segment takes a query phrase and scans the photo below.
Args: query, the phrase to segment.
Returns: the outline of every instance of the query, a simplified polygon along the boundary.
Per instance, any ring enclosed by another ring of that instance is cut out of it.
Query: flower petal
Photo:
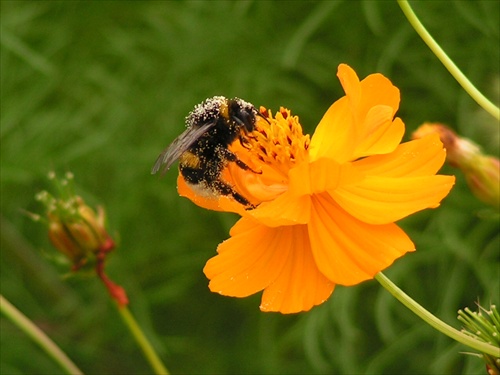
[[[220,244],[217,250],[219,254],[209,260],[204,268],[204,273],[210,281],[209,286],[211,291],[224,295],[238,297],[244,297],[255,293],[264,289],[277,279],[284,267],[291,252],[292,240],[287,227],[281,228],[270,228],[245,218],[241,218],[232,231],[232,237]]]
[[[308,222],[310,211],[310,194],[336,188],[341,184],[352,182],[360,179],[359,174],[349,163],[340,165],[335,161],[324,157],[311,163],[305,162],[291,169],[289,173],[289,190],[283,193],[273,200],[268,202],[261,203],[256,209],[247,211],[242,215],[251,217],[256,220],[267,226],[275,227],[285,225],[289,225],[304,224]]]
[[[373,111],[369,111],[368,115],[365,121],[367,123],[366,128],[372,128],[371,132],[365,134],[353,153],[352,160],[367,156],[381,154],[387,154],[393,152],[400,143],[405,131],[404,123],[398,117],[392,122],[392,116],[387,119],[388,113],[383,114],[382,107],[386,111],[391,109],[387,106],[374,106]],[[382,112],[380,113],[371,113],[373,112]]]
[[[320,272],[313,258],[309,241],[307,226],[301,225],[278,228],[272,228],[261,225],[252,220],[242,218],[231,230],[232,237],[218,246],[218,255],[208,261],[204,269],[206,276],[211,280],[209,284],[210,290],[225,295],[239,297],[244,297],[265,289],[262,298],[261,311],[278,311],[284,313],[291,313],[305,311],[325,301],[331,295],[335,285]]]
[[[222,196],[211,195],[193,190],[191,186],[187,184],[183,176],[179,172],[177,183],[178,194],[189,199],[197,205],[203,208],[216,211],[233,212],[242,215],[245,211],[245,207],[228,197]]]
[[[310,197],[307,195],[303,195],[298,197],[294,196],[288,191],[287,191],[271,201],[262,203],[255,209],[246,211],[241,215],[251,217],[256,220],[267,226],[272,227],[294,225],[307,223],[309,219],[310,209]]]
[[[380,74],[371,74],[360,82],[355,72],[348,65],[340,64],[338,70],[338,76],[349,100],[355,121],[357,141],[356,149],[353,154],[352,159],[375,154],[392,152],[400,142],[404,133],[404,125],[400,119],[392,124],[392,119],[398,108],[400,98],[399,91],[387,78]]]
[[[393,109],[393,113],[396,113],[399,107],[400,97],[400,93],[398,88],[392,84],[390,80],[381,74],[377,73],[368,76],[359,83],[361,92],[360,98],[353,102],[355,111],[360,113],[361,118],[364,118],[372,107],[379,105],[383,105],[391,107]],[[343,77],[354,74],[353,69],[344,64],[341,64],[338,69],[338,75],[346,92],[353,91],[344,85],[350,80],[345,81]]]
[[[291,195],[299,197],[303,195],[309,195],[335,189],[346,184],[352,184],[362,180],[365,176],[360,173],[349,163],[339,164],[334,160],[327,158],[321,158],[311,162],[305,162],[290,170],[289,175],[289,187]]]
[[[440,169],[444,162],[446,157],[446,152],[437,134],[433,134],[420,139],[400,144],[394,152],[384,155],[374,155],[354,162],[353,164],[357,170],[366,175],[386,177],[403,177],[433,175]]]
[[[412,242],[404,232],[396,224],[376,225],[371,225],[360,221],[350,215],[337,205],[327,193],[313,196],[311,219],[308,227],[313,255],[320,270],[325,276],[336,284],[353,285],[372,278],[376,274],[392,264],[394,260],[406,253],[415,249]]]
[[[310,151],[311,161],[324,157],[332,158],[341,163],[353,160],[359,157],[390,152],[394,150],[401,140],[404,132],[404,123],[398,119],[391,121],[399,106],[400,96],[399,91],[387,78],[380,74],[371,74],[360,82],[354,70],[345,64],[340,64],[337,75],[347,95],[335,102],[324,115],[312,137]]]
[[[454,176],[434,175],[436,176],[423,176],[394,178],[390,177],[368,176],[360,183],[353,185],[346,185],[335,190],[329,191],[333,199],[350,214],[358,219],[371,224],[385,224],[397,221],[411,214],[427,208],[434,208],[438,206],[440,201],[450,192],[455,180]]]
[[[310,160],[313,161],[322,158],[330,158],[335,160],[340,163],[351,160],[352,155],[356,145],[356,137],[354,119],[347,98],[343,97],[331,105],[319,123],[312,137],[309,149]]]
[[[306,225],[300,225],[287,228],[288,235],[291,237],[291,249],[285,265],[282,270],[277,279],[268,286],[264,291],[260,308],[263,311],[277,311],[283,313],[293,313],[310,310],[314,306],[322,303],[332,294],[335,285],[329,280],[319,271],[312,254]]]
[[[359,108],[362,98],[362,88],[358,77],[356,73],[349,65],[345,64],[339,64],[337,72],[337,76],[340,81],[344,91],[349,100],[351,107],[355,108]]]

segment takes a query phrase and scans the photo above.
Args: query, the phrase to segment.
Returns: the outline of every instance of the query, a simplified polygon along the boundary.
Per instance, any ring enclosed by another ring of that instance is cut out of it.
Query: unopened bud
[[[37,195],[37,199],[45,205],[46,209],[46,217],[48,225],[48,235],[51,242],[58,251],[63,254],[70,260],[75,270],[90,262],[94,264],[96,254],[100,252],[105,247],[109,250],[111,238],[107,232],[105,226],[105,215],[104,210],[100,207],[95,211],[87,205],[82,198],[74,194],[69,179],[69,178],[59,181],[52,178],[60,190],[61,197],[55,198],[47,192],[42,192]]]
[[[498,354],[495,356],[489,354],[483,353],[479,355],[486,363],[487,371],[489,375],[500,375],[500,315],[497,310],[495,305],[491,305],[489,311],[479,305],[479,311],[475,312],[467,308],[463,309],[466,311],[459,310],[458,320],[462,322],[464,327],[462,332],[480,341],[490,344],[498,349]]]
[[[104,270],[106,258],[109,252],[114,249],[115,245],[113,240],[106,230],[105,221],[105,213],[103,207],[98,207],[96,211],[87,205],[81,197],[75,194],[72,185],[73,177],[72,173],[67,173],[64,179],[58,180],[53,172],[48,175],[60,193],[58,199],[45,191],[36,195],[36,199],[43,203],[46,208],[46,217],[44,221],[48,226],[49,239],[56,249],[70,260],[75,271],[83,267],[91,266],[95,268],[96,273],[108,290],[111,296],[120,306],[128,305],[128,298],[126,292],[121,286],[114,283],[108,278]],[[32,218],[41,221],[39,215],[29,214]]]
[[[484,202],[500,210],[500,162],[498,158],[483,154],[479,146],[468,139],[460,137],[452,130],[444,125],[437,123],[425,123],[418,128],[412,135],[413,139],[417,139],[432,133],[438,133],[447,153],[447,162],[451,165],[460,169],[464,174],[469,187],[475,196]]]

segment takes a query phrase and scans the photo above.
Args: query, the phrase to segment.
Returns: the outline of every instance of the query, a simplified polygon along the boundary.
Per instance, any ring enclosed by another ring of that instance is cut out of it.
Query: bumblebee
[[[238,139],[245,148],[247,142],[246,139],[254,129],[257,118],[260,114],[253,105],[239,98],[228,99],[222,96],[215,96],[204,101],[196,106],[186,118],[186,130],[179,136],[160,154],[150,173],[155,174],[161,169],[163,175],[175,161],[179,159],[179,170],[188,185],[197,192],[207,196],[229,196],[249,209],[253,207],[247,199],[240,194],[229,184],[221,179],[223,169],[232,161],[241,168],[258,174],[236,156],[228,147]]]

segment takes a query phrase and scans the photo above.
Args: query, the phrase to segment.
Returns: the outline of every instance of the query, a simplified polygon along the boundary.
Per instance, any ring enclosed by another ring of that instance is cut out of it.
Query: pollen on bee
[[[229,118],[229,108],[227,104],[227,101],[223,101],[222,103],[221,101],[219,112],[221,116],[227,119]]]

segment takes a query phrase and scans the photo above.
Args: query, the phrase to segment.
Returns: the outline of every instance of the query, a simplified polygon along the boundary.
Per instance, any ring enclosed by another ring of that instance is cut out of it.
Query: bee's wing
[[[163,167],[162,175],[164,174],[179,157],[196,141],[216,123],[214,122],[210,122],[197,127],[191,127],[186,130],[180,135],[164,150],[162,152],[157,159],[151,171],[151,174],[155,174]]]

